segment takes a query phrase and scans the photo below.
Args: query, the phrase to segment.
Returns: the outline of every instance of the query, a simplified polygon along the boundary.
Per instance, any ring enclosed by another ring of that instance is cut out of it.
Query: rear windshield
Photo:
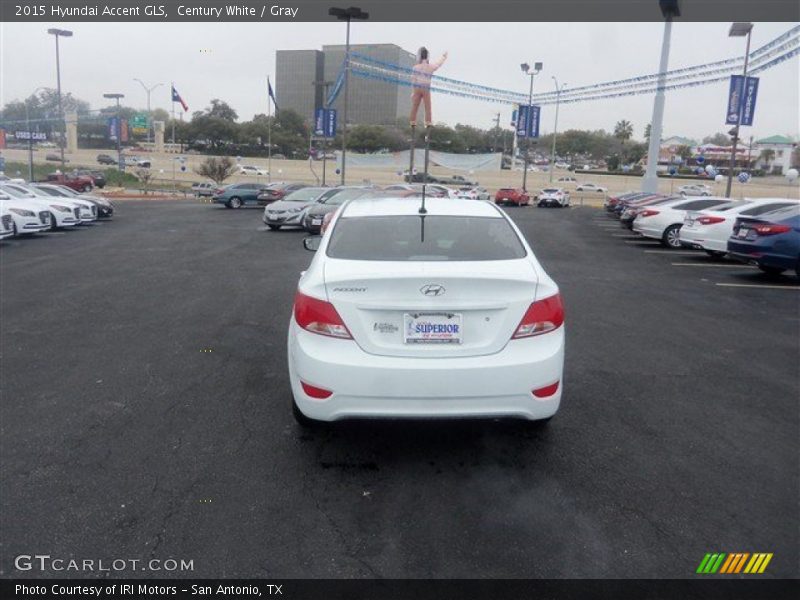
[[[339,190],[332,194],[326,194],[323,198],[319,199],[321,203],[328,205],[339,205],[348,200],[366,195],[369,190],[359,189],[350,189],[348,190]]]
[[[419,215],[399,216],[348,217],[340,218],[332,232],[326,255],[333,258],[356,260],[395,261],[482,261],[519,259],[527,255],[525,249],[516,233],[504,218],[456,216],[428,216],[424,218],[424,242],[423,237],[423,220]]]
[[[548,188],[542,190],[542,193],[550,194],[554,193],[558,193],[559,191],[558,189]]]
[[[283,199],[284,201],[297,202],[309,202],[317,199],[327,189],[323,188],[301,188],[286,195]]]

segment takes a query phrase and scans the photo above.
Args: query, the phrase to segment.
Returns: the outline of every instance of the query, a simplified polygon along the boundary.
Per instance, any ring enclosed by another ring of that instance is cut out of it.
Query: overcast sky
[[[344,44],[345,25],[334,22],[282,24],[207,23],[0,24],[0,103],[23,98],[39,86],[55,87],[54,41],[45,31],[51,25],[72,29],[75,37],[61,41],[62,88],[98,108],[104,106],[103,92],[124,92],[126,105],[145,107],[145,93],[133,78],[142,78],[147,84],[166,83],[152,94],[152,107],[169,108],[169,81],[173,81],[192,111],[206,107],[212,98],[222,98],[237,110],[242,121],[266,110],[265,78],[275,70],[275,50],[319,48],[324,44]],[[541,61],[545,68],[535,81],[535,90],[554,89],[553,76],[572,87],[657,72],[663,24],[659,23],[397,23],[355,22],[352,27],[352,43],[394,43],[412,52],[425,44],[434,56],[447,49],[451,57],[439,73],[443,76],[526,93],[529,80],[520,72],[519,63]],[[800,71],[797,57],[762,73],[754,127],[744,129],[744,136],[799,135]],[[729,128],[724,125],[727,85],[722,83],[667,93],[664,136],[679,135],[697,138]],[[669,69],[705,63],[744,54],[745,38],[728,38],[729,23],[674,23]],[[634,137],[642,140],[644,127],[651,119],[652,95],[561,105],[558,128],[613,129],[616,120],[627,119],[634,124]],[[503,105],[438,95],[434,96],[435,119],[489,128],[498,110],[504,125],[509,123],[511,108]],[[755,23],[751,48],[757,48],[790,29],[788,23]],[[552,130],[554,108],[543,108],[542,133]]]

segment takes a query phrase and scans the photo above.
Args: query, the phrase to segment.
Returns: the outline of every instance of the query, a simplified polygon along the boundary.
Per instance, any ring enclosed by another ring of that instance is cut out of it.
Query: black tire
[[[758,267],[761,271],[767,274],[776,276],[782,274],[786,269],[780,267],[776,267],[764,265],[759,264]]]
[[[717,259],[719,259],[723,258],[726,254],[726,252],[710,250],[705,250],[706,254],[710,257]]]
[[[269,224],[268,225],[269,229],[276,231],[281,229],[281,225]]]
[[[56,219],[53,213],[49,213],[50,215],[50,227],[47,229],[50,231],[56,231],[58,228]]]
[[[681,245],[679,236],[679,232],[682,225],[680,224],[672,224],[664,232],[661,241],[664,246],[673,249],[677,249],[681,248]]]
[[[230,208],[235,209],[241,208],[242,204],[241,198],[235,196],[231,198],[230,198],[227,204]]]
[[[324,422],[309,418],[300,410],[295,401],[292,397],[292,413],[295,420],[301,428],[308,430],[320,429],[324,426]]]
[[[796,264],[795,269],[795,273],[798,278],[800,278],[800,258],[799,258]]]

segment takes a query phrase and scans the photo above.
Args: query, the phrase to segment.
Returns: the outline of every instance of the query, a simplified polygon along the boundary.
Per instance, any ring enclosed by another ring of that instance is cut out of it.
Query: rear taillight
[[[543,398],[551,396],[555,394],[558,390],[560,381],[559,383],[558,381],[550,385],[540,388],[532,390],[533,395],[538,398]]]
[[[309,396],[316,399],[326,399],[331,396],[333,392],[329,390],[310,385],[305,382],[301,381],[301,385],[304,392]]]
[[[697,217],[696,222],[703,225],[707,225],[720,223],[725,221],[726,219],[722,217],[712,216],[702,216],[698,218]]]
[[[525,313],[512,338],[516,339],[534,336],[550,332],[556,329],[562,325],[564,321],[564,311],[559,293],[548,298],[532,303]]]
[[[294,313],[297,323],[304,329],[310,332],[337,338],[352,339],[351,335],[335,308],[331,303],[305,295],[298,291],[295,297]]]
[[[638,216],[643,217],[647,217],[654,216],[660,214],[660,212],[656,210],[652,210],[648,209],[644,210],[638,214]]]
[[[766,223],[761,224],[757,224],[753,226],[753,229],[758,235],[763,236],[773,235],[787,232],[791,230],[790,226],[776,224]]]

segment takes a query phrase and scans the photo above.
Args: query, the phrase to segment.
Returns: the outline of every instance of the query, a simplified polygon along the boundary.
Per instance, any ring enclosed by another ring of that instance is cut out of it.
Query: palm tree
[[[631,138],[633,134],[633,126],[628,120],[622,120],[616,123],[613,136],[620,140],[622,145],[621,153],[624,162],[624,147],[625,141]]]
[[[645,128],[644,133],[645,140],[649,143],[652,129],[652,127],[651,123],[648,123]]]
[[[771,163],[775,157],[775,150],[767,148],[763,150],[760,154],[760,158],[765,164],[765,171],[769,172],[769,168]]]

